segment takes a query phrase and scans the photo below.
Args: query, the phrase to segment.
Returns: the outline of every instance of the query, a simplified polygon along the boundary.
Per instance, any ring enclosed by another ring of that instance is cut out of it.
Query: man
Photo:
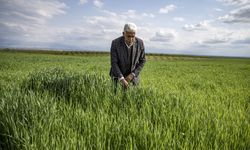
[[[146,61],[145,57],[145,53],[143,41],[135,36],[137,29],[136,25],[133,23],[128,23],[124,25],[123,36],[120,37],[112,41],[111,48],[111,64],[110,75],[115,83],[115,87],[116,86],[119,81],[125,90],[128,88],[130,81],[133,85],[137,85],[139,82],[139,75]]]

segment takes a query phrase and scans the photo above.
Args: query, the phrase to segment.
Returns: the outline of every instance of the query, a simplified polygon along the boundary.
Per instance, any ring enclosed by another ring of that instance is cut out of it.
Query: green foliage
[[[113,85],[108,76],[109,60],[108,56],[94,55],[69,56],[25,53],[0,52],[0,140],[0,149],[250,149],[250,143],[250,99],[249,86],[250,61],[245,59],[199,58],[170,60],[165,56],[154,56],[159,58],[147,62],[141,76],[142,81],[139,87],[130,87],[125,93],[118,85],[118,94],[113,93]]]

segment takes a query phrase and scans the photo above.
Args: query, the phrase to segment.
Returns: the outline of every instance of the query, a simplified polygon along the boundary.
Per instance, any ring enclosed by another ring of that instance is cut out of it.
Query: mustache
[[[135,41],[135,39],[128,39],[124,40],[127,42],[131,42],[131,43]]]
[[[124,41],[129,44],[135,43],[134,42],[134,41]]]

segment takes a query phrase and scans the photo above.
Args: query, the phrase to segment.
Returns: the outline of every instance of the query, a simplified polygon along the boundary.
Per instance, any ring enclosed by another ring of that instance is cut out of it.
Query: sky
[[[146,53],[186,54],[191,55],[225,56],[250,57],[250,0],[125,0],[27,0],[0,0],[0,48],[7,48],[51,49],[64,50],[110,51],[110,47],[112,40],[122,35],[124,23],[132,22],[136,24],[138,28],[136,36],[143,39]]]

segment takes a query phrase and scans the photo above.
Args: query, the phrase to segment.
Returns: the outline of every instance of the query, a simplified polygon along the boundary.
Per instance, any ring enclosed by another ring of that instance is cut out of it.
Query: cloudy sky
[[[112,39],[122,35],[123,25],[127,22],[133,22],[137,24],[138,28],[137,36],[144,40],[147,53],[191,54],[198,55],[237,56],[243,56],[250,57],[250,0],[164,0],[101,0],[0,0],[0,47],[29,48],[33,48],[73,50],[94,50],[109,51]]]

